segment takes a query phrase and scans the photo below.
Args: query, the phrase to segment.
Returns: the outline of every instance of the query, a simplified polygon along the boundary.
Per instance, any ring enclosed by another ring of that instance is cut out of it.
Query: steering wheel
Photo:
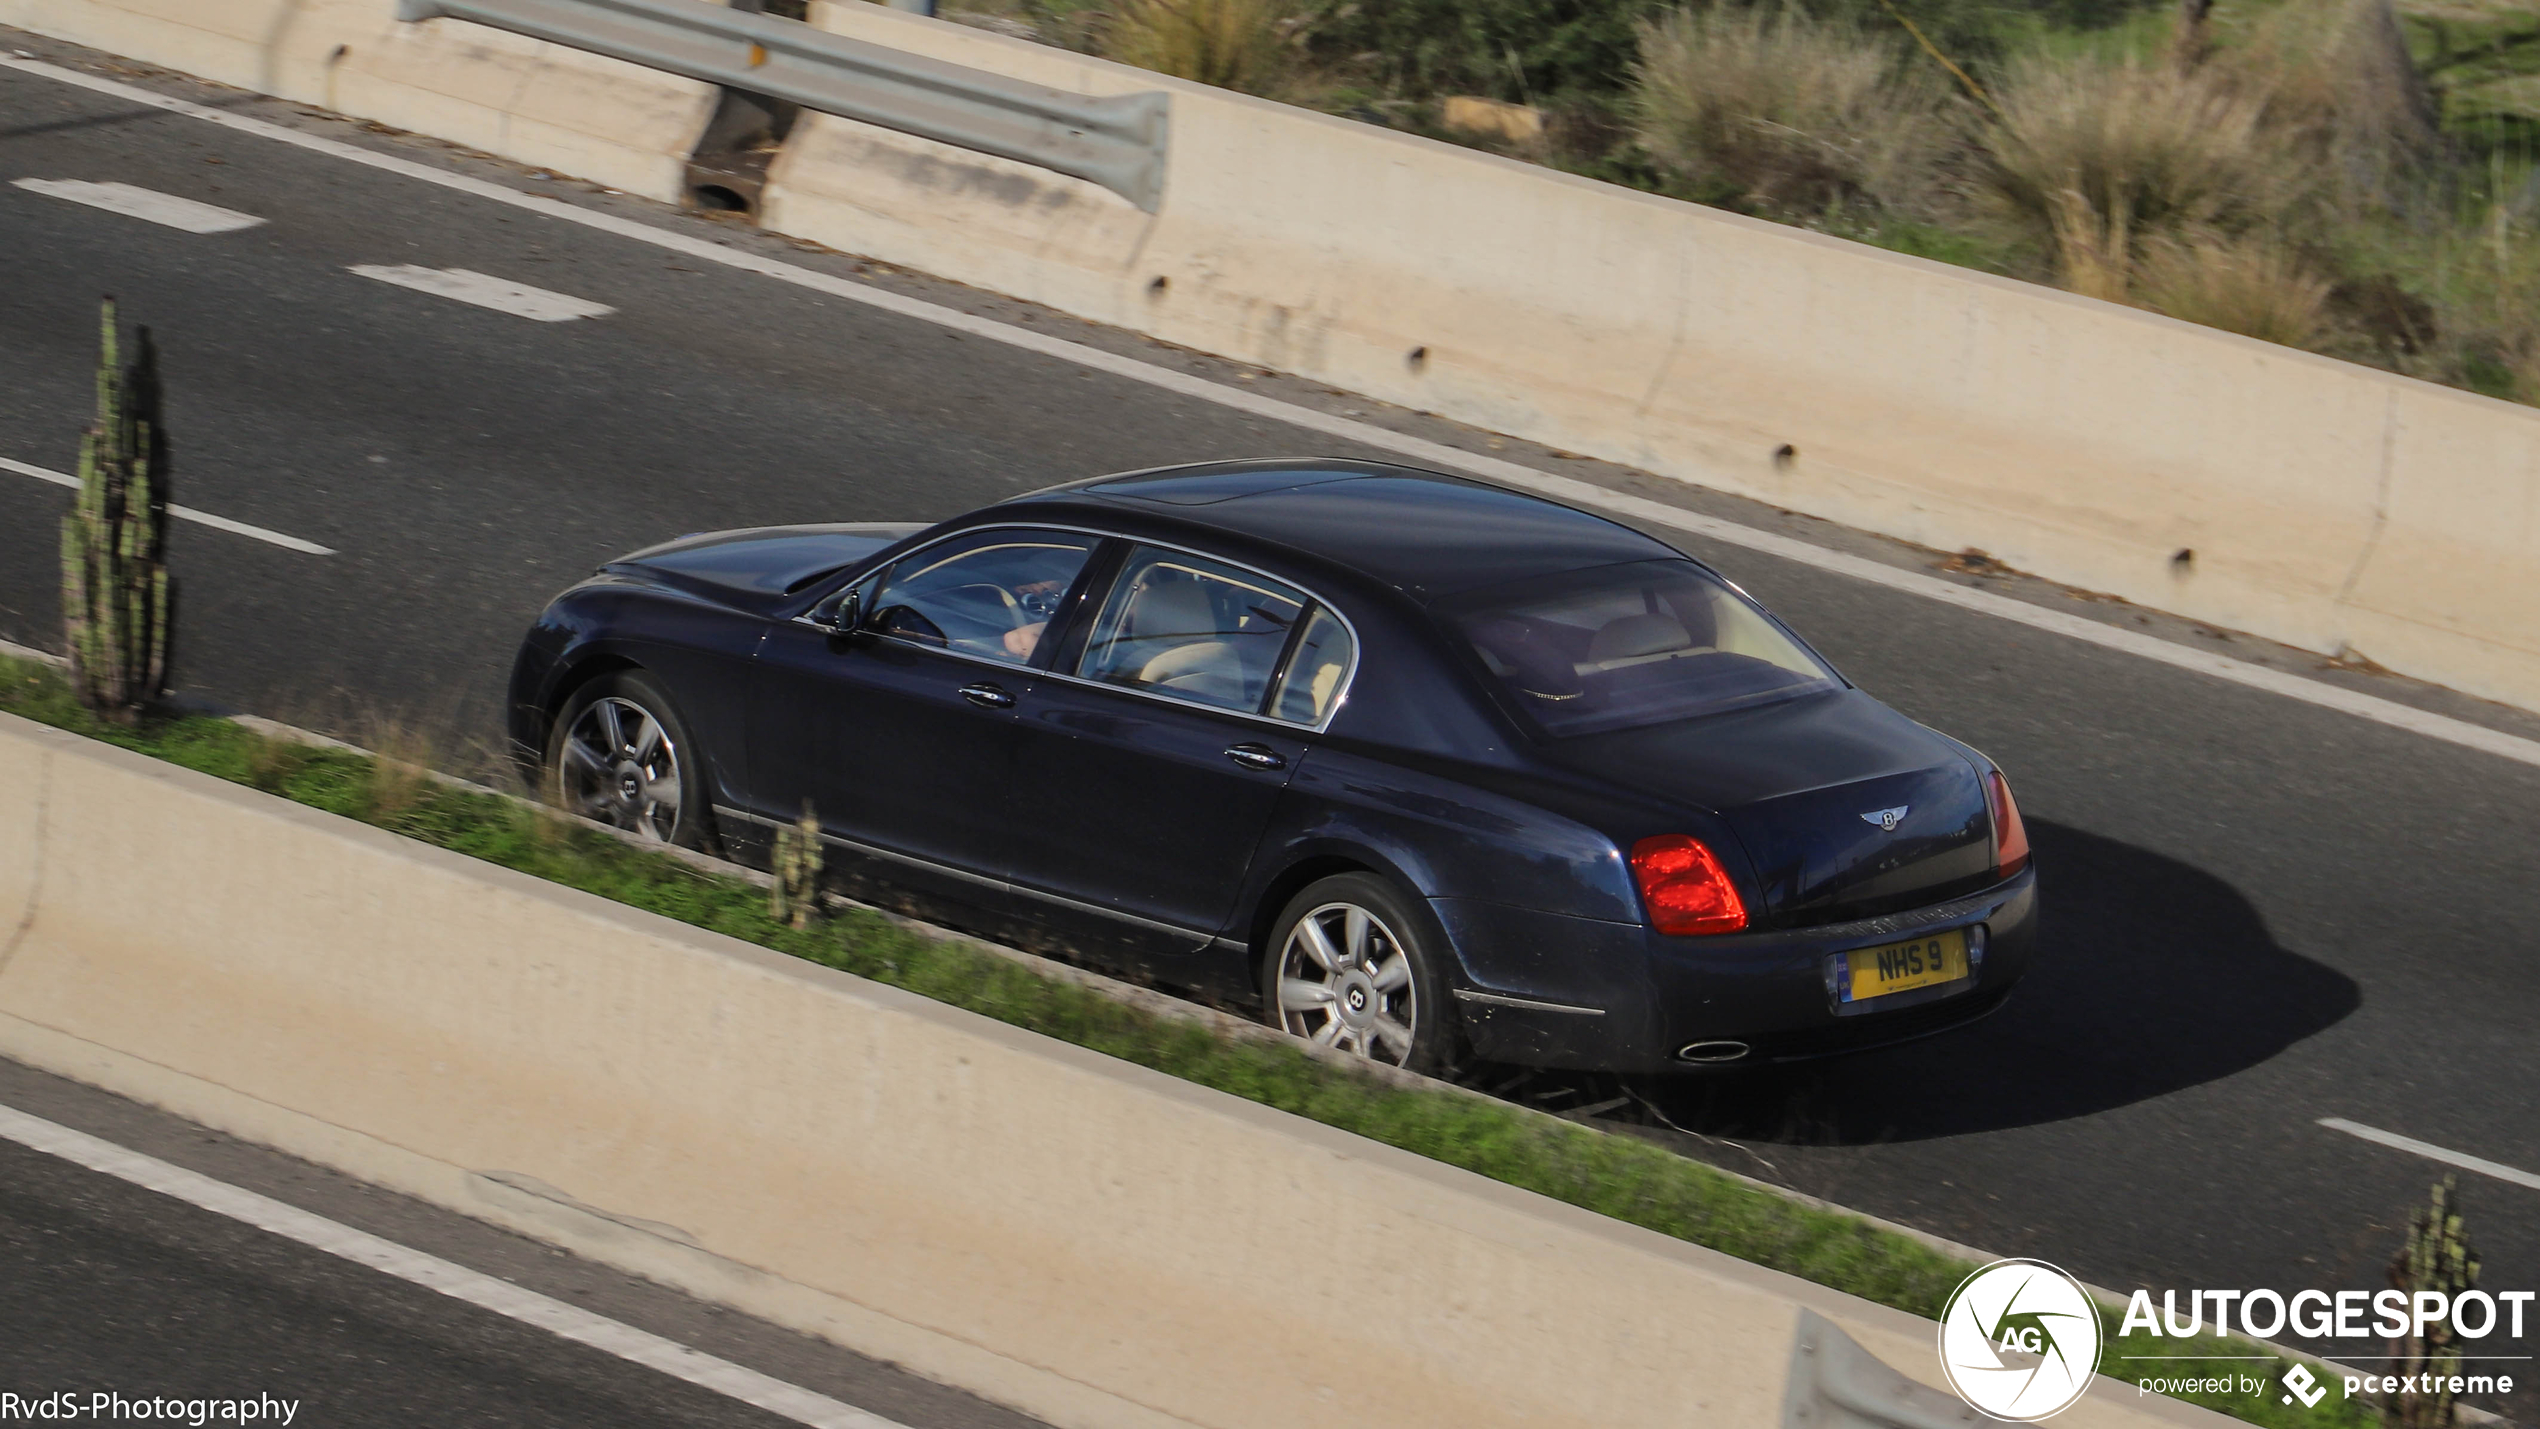
[[[969,614],[971,606],[987,606],[992,599],[1007,621],[1006,629],[1015,629],[1029,623],[1031,619],[1013,594],[1003,586],[984,581],[953,587],[943,592],[942,599],[961,599],[965,614]]]

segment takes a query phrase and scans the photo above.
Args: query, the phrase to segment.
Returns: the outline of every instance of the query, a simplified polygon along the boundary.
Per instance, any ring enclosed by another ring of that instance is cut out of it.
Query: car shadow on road
[[[2225,881],[2168,857],[2069,827],[2032,819],[2028,824],[2039,864],[2042,918],[2037,960],[2008,1005],[1985,1021],[1914,1043],[1812,1063],[1642,1084],[1636,1089],[1665,1120],[1686,1131],[1753,1142],[1823,1146],[1905,1141],[2038,1124],[2091,1114],[2234,1075],[2341,1021],[2360,1005],[2360,987],[2344,974],[2278,946],[2255,908]]]

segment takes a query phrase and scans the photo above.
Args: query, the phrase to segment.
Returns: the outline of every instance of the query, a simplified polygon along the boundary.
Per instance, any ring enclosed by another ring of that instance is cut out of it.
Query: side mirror
[[[809,622],[835,635],[849,635],[857,629],[861,615],[858,589],[851,585],[821,600],[804,618]]]

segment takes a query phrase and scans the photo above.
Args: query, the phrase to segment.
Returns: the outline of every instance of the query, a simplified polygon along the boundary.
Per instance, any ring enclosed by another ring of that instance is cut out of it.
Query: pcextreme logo
[[[1941,1365],[1952,1388],[1972,1407],[1989,1418],[2010,1422],[2033,1422],[2050,1418],[2074,1404],[2088,1388],[2102,1353],[2101,1323],[2093,1300],[2076,1279],[2056,1266],[2032,1259],[2006,1259],[1986,1265],[1969,1276],[1954,1292],[1942,1316],[1938,1337]]]
[[[2283,1397],[2283,1403],[2292,1404],[2297,1398],[2304,1409],[2315,1408],[2328,1391],[2305,1364],[2295,1363],[2281,1378],[2286,1391]]]

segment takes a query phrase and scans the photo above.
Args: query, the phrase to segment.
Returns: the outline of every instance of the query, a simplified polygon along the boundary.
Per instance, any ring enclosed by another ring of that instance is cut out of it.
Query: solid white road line
[[[0,1137],[418,1285],[817,1429],[908,1429],[902,1424],[697,1350],[255,1193],[1,1105]]]
[[[259,527],[171,503],[168,508],[170,514],[188,521],[308,554],[326,556],[337,554],[334,549]],[[76,490],[80,483],[75,476],[0,457],[0,470],[5,470]]]
[[[263,121],[210,108],[37,61],[0,56],[1,66],[244,132],[786,283],[1252,414],[1582,506],[1663,525],[1827,571],[2538,767],[2540,742],[2171,642],[1726,521],[1288,403],[1181,372],[731,248]]]
[[[2318,1125],[2385,1146],[2531,1189],[2540,1190],[2540,1176],[2516,1168],[2340,1118],[2318,1118]]]
[[[411,265],[355,265],[348,270],[357,275],[542,322],[558,322],[607,316],[616,310],[602,304],[463,269],[434,269]]]
[[[265,219],[205,203],[121,183],[23,178],[13,181],[15,187],[199,234],[229,232],[262,225]]]

